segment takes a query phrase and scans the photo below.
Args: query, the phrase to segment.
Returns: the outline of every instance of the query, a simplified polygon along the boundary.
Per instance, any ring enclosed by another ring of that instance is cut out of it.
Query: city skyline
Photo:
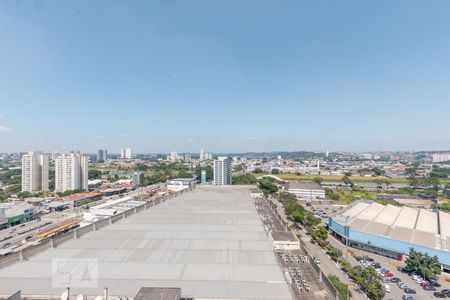
[[[374,3],[351,1],[339,4],[319,1],[291,1],[282,5],[275,1],[248,1],[231,5],[225,1],[205,3],[191,2],[137,2],[133,4],[106,1],[50,2],[0,2],[0,41],[4,46],[0,59],[3,70],[0,78],[0,143],[4,152],[27,151],[31,149],[66,152],[73,149],[93,153],[99,148],[119,149],[127,145],[142,152],[197,151],[201,145],[213,152],[242,152],[284,150],[343,151],[414,150],[450,149],[450,137],[445,133],[450,124],[447,114],[450,108],[450,61],[446,58],[450,50],[448,13],[450,2],[420,1]]]

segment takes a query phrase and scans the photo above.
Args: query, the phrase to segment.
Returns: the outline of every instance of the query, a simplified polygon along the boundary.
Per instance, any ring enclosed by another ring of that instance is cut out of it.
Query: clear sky
[[[319,1],[210,0],[150,1],[39,1],[0,1],[0,151],[57,150],[78,150],[92,152],[101,147],[117,153],[121,147],[131,147],[137,152],[198,151],[201,147],[213,152],[291,150],[338,151],[450,149],[450,1],[415,0]]]

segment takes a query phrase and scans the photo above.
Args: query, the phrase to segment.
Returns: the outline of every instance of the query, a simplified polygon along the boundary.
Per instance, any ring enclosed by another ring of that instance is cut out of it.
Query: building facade
[[[232,169],[231,160],[227,157],[220,157],[216,160],[214,160],[214,177],[213,184],[216,185],[231,185],[232,183]]]
[[[141,179],[141,177],[143,173],[139,171],[135,171],[132,176],[132,184],[135,185],[140,185]]]
[[[48,156],[40,152],[36,151],[32,151],[22,156],[22,191],[30,192],[43,191],[48,191]]]
[[[62,154],[58,156],[55,160],[55,191],[62,192],[69,190],[75,190],[77,189],[88,190],[88,156],[81,154],[78,152],[69,152],[71,153]]]
[[[292,181],[290,182],[289,182],[287,191],[294,194],[304,200],[308,201],[321,199],[325,199],[325,192],[324,188],[317,184],[309,182],[300,182]]]
[[[205,150],[202,148],[200,151],[199,159],[202,161],[203,160],[205,160]]]
[[[437,255],[443,269],[450,270],[450,220],[450,214],[422,209],[417,209],[404,206],[383,205],[369,200],[359,200],[351,204],[337,214],[329,218],[327,226],[331,234],[349,246],[400,260],[409,253],[411,247],[422,253],[427,253],[431,256]]]
[[[433,163],[434,162],[441,162],[450,161],[450,153],[435,153],[431,155]]]
[[[132,149],[130,148],[122,148],[121,151],[121,159],[132,159]]]
[[[107,160],[107,150],[105,149],[99,149],[97,152],[96,162],[99,163],[105,163]]]

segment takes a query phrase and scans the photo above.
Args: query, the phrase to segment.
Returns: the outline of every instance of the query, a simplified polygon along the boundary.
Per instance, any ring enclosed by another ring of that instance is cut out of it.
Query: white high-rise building
[[[130,148],[122,148],[121,151],[121,159],[132,159],[132,149]]]
[[[170,155],[170,160],[172,161],[176,161],[178,158],[177,152],[176,151],[172,151]]]
[[[97,161],[99,163],[105,163],[107,160],[107,150],[105,149],[99,149],[97,152],[96,162]]]
[[[67,190],[75,190],[77,189],[88,190],[88,161],[89,157],[78,152],[69,152],[71,153],[62,154],[55,158],[55,191],[59,192],[63,192]]]
[[[216,160],[214,160],[214,177],[213,184],[216,185],[231,185],[232,183],[232,167],[231,160],[227,157],[220,157]]]
[[[184,161],[187,162],[191,162],[192,159],[191,154],[187,154],[189,153],[185,154],[184,155]]]
[[[450,153],[433,153],[432,156],[432,162],[441,162],[450,161]]]
[[[202,148],[200,151],[200,160],[205,160],[205,150]]]
[[[43,191],[48,191],[48,177],[49,173],[48,166],[48,156],[38,151],[32,151],[22,156],[22,191],[30,192]]]

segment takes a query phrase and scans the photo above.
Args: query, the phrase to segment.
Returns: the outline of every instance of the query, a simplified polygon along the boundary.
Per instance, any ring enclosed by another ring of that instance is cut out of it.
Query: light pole
[[[346,220],[345,232],[346,232],[345,249],[345,253],[346,261],[348,262],[347,248],[348,244],[349,231],[348,228],[348,222],[349,216],[346,216],[345,220]],[[347,295],[347,300],[349,299],[349,286],[348,284],[346,289]]]

